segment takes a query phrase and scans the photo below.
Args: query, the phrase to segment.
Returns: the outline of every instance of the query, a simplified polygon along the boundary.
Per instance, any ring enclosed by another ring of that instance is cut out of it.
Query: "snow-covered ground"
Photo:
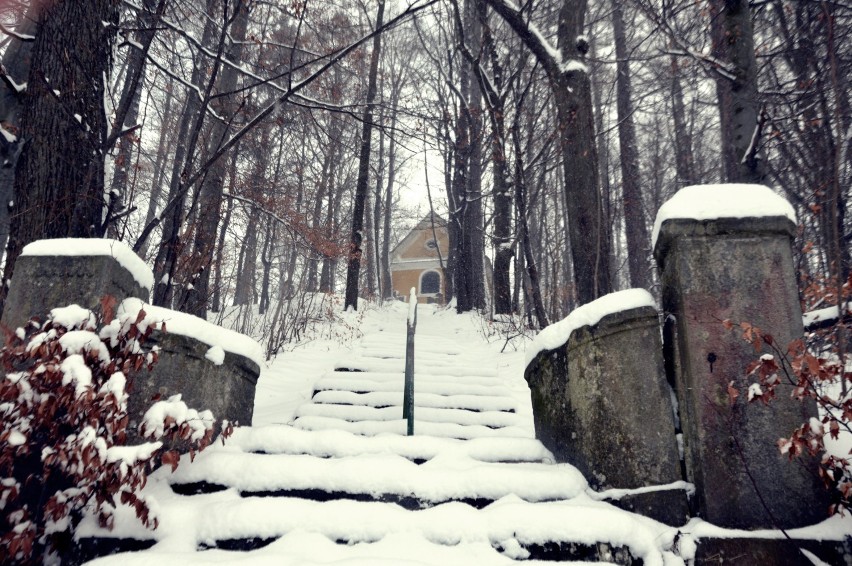
[[[86,520],[77,535],[152,540],[149,550],[101,558],[91,564],[395,564],[476,565],[506,564],[525,559],[548,543],[592,546],[600,542],[628,550],[647,565],[681,565],[694,549],[693,536],[745,536],[694,520],[678,529],[629,513],[600,500],[573,465],[554,463],[551,455],[534,437],[529,392],[523,377],[525,352],[502,349],[504,340],[485,341],[482,322],[473,315],[462,316],[430,306],[420,306],[416,340],[415,436],[407,438],[401,410],[407,305],[394,303],[343,315],[340,330],[298,346],[264,366],[257,390],[253,427],[240,428],[224,445],[218,442],[191,462],[185,457],[177,471],[157,470],[144,492],[161,520],[157,531],[145,531],[129,512],[121,512],[113,532],[105,533]],[[814,528],[790,532],[792,537],[838,539],[852,531],[850,519],[833,518]],[[682,557],[671,551],[677,536]],[[762,536],[781,538],[781,532],[763,532]]]

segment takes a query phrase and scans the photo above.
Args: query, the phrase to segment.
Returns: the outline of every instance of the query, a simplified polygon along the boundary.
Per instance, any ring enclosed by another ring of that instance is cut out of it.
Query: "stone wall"
[[[75,304],[96,312],[100,310],[102,297],[109,295],[117,300],[119,310],[130,304],[137,311],[142,308],[167,324],[167,332],[154,332],[143,348],[160,347],[159,361],[150,373],[143,370],[130,377],[133,383],[128,405],[130,443],[141,440],[136,432],[138,424],[155,397],[166,399],[178,393],[191,408],[211,410],[217,421],[224,419],[243,425],[251,425],[255,390],[260,370],[257,360],[261,358],[260,347],[248,338],[188,315],[142,304],[147,300],[153,277],[149,269],[124,243],[108,240],[69,240],[41,240],[27,246],[18,260],[0,323],[11,329],[21,325],[34,316],[46,316],[52,308]],[[212,360],[207,356],[212,345],[220,345],[224,351],[223,360]]]
[[[537,436],[559,461],[569,462],[583,472],[592,487],[600,491],[611,489],[632,489],[671,484],[682,480],[669,387],[665,381],[657,310],[650,307],[639,307],[607,314],[595,324],[574,329],[564,346],[541,352],[527,368],[525,377],[530,385]],[[671,524],[682,525],[688,518],[686,495],[680,488],[620,498],[619,505]]]
[[[210,409],[217,420],[227,419],[233,423],[247,426],[251,424],[254,404],[254,395],[260,369],[256,363],[241,355],[225,352],[224,361],[218,365],[206,357],[211,346],[191,337],[173,333],[155,331],[146,342],[145,347],[159,346],[159,360],[150,372],[143,370],[135,375],[133,381],[133,393],[128,404],[130,423],[129,429],[135,431],[142,417],[155,396],[164,399],[180,393],[187,406],[198,409]]]
[[[660,328],[654,308],[614,311],[597,322],[576,328],[557,345],[547,328],[535,340],[548,345],[529,364],[525,374],[530,385],[537,437],[561,460],[577,466],[596,489],[628,488],[667,483],[682,478],[696,486],[692,512],[718,526],[743,529],[788,528],[818,523],[827,517],[828,495],[817,474],[817,459],[806,457],[792,463],[778,450],[777,441],[817,414],[814,402],[792,400],[790,383],[777,387],[777,398],[768,404],[746,402],[750,380],[744,370],[762,354],[744,340],[738,325],[731,331],[724,321],[751,323],[771,335],[781,348],[804,335],[791,248],[796,226],[792,206],[768,188],[754,185],[724,185],[684,188],[662,207],[655,226],[655,256],[660,269],[664,326]],[[683,435],[683,465],[680,470],[672,448],[675,427],[664,374],[676,393],[679,422]],[[741,395],[732,399],[728,387],[734,387]],[[635,508],[653,516],[653,510]],[[666,343],[660,344],[661,329]]]

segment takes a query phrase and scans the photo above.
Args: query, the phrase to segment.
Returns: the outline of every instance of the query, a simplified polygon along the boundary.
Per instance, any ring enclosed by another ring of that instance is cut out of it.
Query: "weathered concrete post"
[[[818,522],[826,518],[827,497],[817,478],[814,459],[792,463],[779,453],[776,442],[816,414],[814,403],[801,403],[790,398],[790,387],[778,386],[777,399],[767,406],[760,403],[747,404],[745,367],[758,356],[737,331],[727,330],[722,321],[747,322],[772,335],[780,346],[802,336],[802,319],[790,246],[796,228],[794,211],[788,202],[766,187],[754,185],[687,186],[660,208],[655,225],[655,255],[661,272],[664,311],[674,317],[675,362],[673,368],[684,438],[687,479],[695,484],[699,515],[712,523],[731,528],[786,528]],[[733,403],[727,391],[730,383],[742,393]]]
[[[36,241],[26,246],[17,261],[0,323],[11,329],[22,325],[33,316],[45,316],[52,308],[75,304],[94,311],[99,310],[101,298],[105,295],[111,295],[119,301],[132,296],[146,301],[154,282],[152,272],[142,260],[124,243],[105,239],[56,239]]]
[[[249,337],[215,325],[192,315],[146,304],[134,299],[128,299],[119,306],[119,311],[134,315],[142,308],[150,320],[166,323],[166,332],[154,331],[144,347],[158,346],[159,359],[150,372],[143,370],[134,375],[133,393],[128,401],[129,429],[134,432],[154,398],[166,399],[179,393],[190,408],[211,410],[216,420],[228,419],[232,424],[250,426],[252,421],[256,386],[263,357],[261,346]]]
[[[665,381],[658,315],[653,299],[647,291],[634,289],[609,295],[575,310],[565,319],[541,332],[528,352],[529,362],[525,373],[532,395],[536,435],[558,460],[570,463],[583,472],[592,487],[598,490],[632,490],[654,486],[670,486],[657,491],[627,495],[616,502],[619,506],[673,525],[683,525],[688,519],[687,499],[683,487],[669,485],[682,481],[670,391]]]

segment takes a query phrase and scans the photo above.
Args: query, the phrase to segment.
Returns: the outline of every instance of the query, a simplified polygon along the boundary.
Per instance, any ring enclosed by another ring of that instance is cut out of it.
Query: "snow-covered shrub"
[[[0,564],[60,562],[71,548],[73,530],[86,512],[95,515],[102,526],[111,529],[117,505],[129,505],[147,528],[156,528],[157,520],[144,496],[138,495],[151,469],[160,462],[176,468],[179,454],[163,448],[177,439],[190,442],[196,451],[210,444],[213,432],[213,418],[209,411],[198,412],[188,408],[179,396],[155,403],[145,415],[142,433],[147,442],[126,446],[128,393],[132,393],[132,377],[157,363],[156,347],[146,352],[140,347],[157,325],[147,321],[143,310],[134,317],[113,315],[114,300],[105,297],[102,317],[75,305],[53,310],[43,325],[34,319],[10,336],[0,354],[5,374],[0,386]]]

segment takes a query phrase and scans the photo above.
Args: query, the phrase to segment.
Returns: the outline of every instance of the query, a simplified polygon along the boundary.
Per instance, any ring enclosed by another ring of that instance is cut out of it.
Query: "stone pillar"
[[[135,317],[140,309],[144,310],[148,319],[166,324],[166,332],[153,331],[142,347],[148,349],[156,346],[159,350],[159,359],[150,372],[142,369],[133,375],[133,389],[128,401],[129,429],[133,442],[142,440],[135,434],[144,415],[155,399],[165,400],[174,395],[181,394],[183,400],[190,408],[211,411],[217,423],[224,419],[243,426],[250,426],[252,422],[256,385],[260,374],[261,347],[249,337],[221,327],[189,314],[150,305],[131,299],[121,304],[118,311]],[[186,444],[178,443],[174,447],[182,451],[186,449]]]
[[[747,322],[772,335],[780,347],[802,336],[802,320],[790,245],[796,229],[791,206],[767,188],[751,185],[687,187],[662,207],[657,219],[655,254],[661,273],[664,311],[676,318],[672,335],[676,359],[672,365],[684,438],[687,480],[695,484],[698,512],[706,521],[728,528],[788,528],[819,522],[827,517],[827,494],[816,475],[816,460],[808,458],[792,463],[777,449],[777,441],[816,414],[815,405],[790,399],[790,386],[779,386],[776,399],[768,405],[746,402],[748,384],[744,369],[761,354],[743,340],[741,331],[727,329],[722,321]],[[745,201],[757,203],[750,218],[738,206]],[[731,381],[741,394],[732,405],[727,390]],[[756,216],[763,211],[770,216]]]
[[[566,343],[554,349],[541,351],[526,368],[525,377],[531,387],[536,435],[558,460],[570,463],[579,469],[595,490],[632,489],[675,483],[682,480],[670,390],[665,379],[657,308],[643,306],[607,314],[594,323],[573,328]],[[688,519],[686,495],[681,487],[623,497],[612,503],[672,525],[683,525]],[[594,308],[597,301],[580,309]]]
[[[256,386],[260,370],[258,364],[244,356],[225,351],[223,361],[217,365],[208,355],[211,346],[192,337],[171,332],[163,333],[155,330],[144,344],[146,349],[155,345],[159,347],[159,359],[151,371],[141,370],[133,376],[133,393],[129,398],[128,407],[129,423],[128,430],[135,434],[145,412],[152,404],[155,397],[163,400],[180,393],[184,402],[191,408],[199,410],[210,410],[217,422],[226,419],[235,424],[251,426]]]
[[[101,298],[105,295],[111,295],[120,302],[129,296],[147,300],[153,281],[151,271],[139,257],[124,243],[105,239],[57,239],[38,241],[26,246],[17,261],[0,323],[8,328],[13,329],[22,325],[33,316],[45,316],[54,308],[75,304],[94,311],[99,310]]]

